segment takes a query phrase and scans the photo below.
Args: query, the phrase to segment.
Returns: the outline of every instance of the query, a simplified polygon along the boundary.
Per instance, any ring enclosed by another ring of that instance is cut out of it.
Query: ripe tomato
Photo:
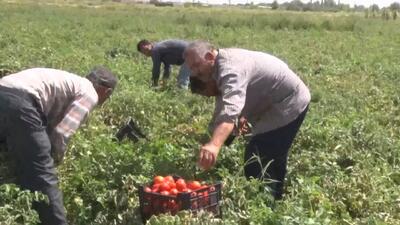
[[[196,181],[192,181],[188,183],[188,188],[189,188],[193,190],[197,190],[197,189],[201,188],[201,186],[200,182]]]
[[[178,212],[179,208],[179,207],[175,200],[170,200],[168,203],[168,208],[170,211],[172,215],[174,215]]]
[[[163,195],[169,195],[171,193],[168,191],[161,191],[160,194]]]
[[[185,188],[180,191],[181,192],[192,192],[192,190],[187,188]]]
[[[151,192],[151,188],[147,186],[144,188],[145,193],[146,192]]]
[[[176,187],[176,183],[174,182],[168,182],[168,184],[170,188],[171,189],[177,188]]]
[[[177,195],[178,194],[178,190],[175,188],[174,188],[170,190],[170,194],[173,195]]]
[[[158,192],[160,189],[160,184],[158,183],[159,184],[154,184],[152,187],[152,192]]]
[[[170,189],[171,189],[169,184],[167,183],[162,183],[160,186],[160,191],[170,191]]]
[[[209,187],[206,185],[202,185],[200,189],[204,189]]]
[[[178,191],[182,191],[182,190],[187,188],[185,180],[181,179],[178,179],[175,184],[176,184],[176,189],[177,187]]]
[[[161,183],[165,182],[164,181],[164,177],[160,176],[155,176],[153,180],[154,182],[154,184]]]
[[[174,178],[170,175],[164,177],[164,181],[166,181],[175,183],[175,182]]]

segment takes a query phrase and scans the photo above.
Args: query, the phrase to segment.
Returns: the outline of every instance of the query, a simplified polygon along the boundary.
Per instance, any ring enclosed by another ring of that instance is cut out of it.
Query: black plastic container
[[[179,192],[176,196],[168,195],[163,195],[159,193],[150,192],[146,192],[145,189],[146,186],[140,186],[138,192],[139,192],[140,210],[142,217],[144,223],[147,220],[153,215],[157,215],[163,213],[169,213],[174,216],[178,211],[185,210],[190,210],[194,214],[201,210],[211,212],[215,216],[221,218],[222,214],[220,206],[221,194],[221,182],[213,185],[208,185],[204,188],[189,192]],[[152,187],[151,183],[148,187]]]

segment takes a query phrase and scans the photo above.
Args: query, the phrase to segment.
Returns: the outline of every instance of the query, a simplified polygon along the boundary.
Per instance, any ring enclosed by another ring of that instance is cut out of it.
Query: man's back
[[[62,118],[67,109],[68,106],[77,98],[84,95],[91,97],[93,102],[97,102],[98,98],[97,94],[91,82],[85,78],[79,76],[65,71],[46,68],[35,68],[22,71],[21,72],[9,75],[0,79],[0,85],[11,88],[15,88],[28,93],[35,97],[44,114],[48,117],[49,126],[55,126]]]
[[[183,53],[188,44],[188,42],[181,40],[167,40],[165,41],[159,42],[155,44],[152,50],[152,55],[153,61],[155,58],[166,64],[171,65],[180,65],[184,64]]]
[[[244,116],[254,125],[253,130],[254,134],[265,132],[285,125],[295,119],[306,107],[310,100],[310,94],[308,89],[298,76],[281,60],[271,55],[260,52],[231,48],[233,49],[220,49],[217,58],[217,70],[216,79],[222,95],[221,104],[228,105],[221,111],[233,111],[226,113],[240,114]],[[234,93],[231,90],[239,90]]]

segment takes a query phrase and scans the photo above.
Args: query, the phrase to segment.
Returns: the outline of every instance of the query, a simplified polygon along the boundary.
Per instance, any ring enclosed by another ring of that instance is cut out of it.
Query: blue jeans
[[[271,179],[277,182],[269,184],[275,199],[281,199],[283,194],[283,187],[287,164],[288,154],[290,148],[308,110],[308,106],[295,120],[284,126],[271,131],[256,135],[252,138],[246,148],[245,155],[245,160],[246,162],[255,155],[260,157],[261,164],[257,161],[246,164],[244,169],[246,178],[252,177],[262,179]],[[266,170],[266,174],[262,174],[262,170],[269,164],[270,163]]]
[[[188,89],[189,84],[190,80],[190,76],[191,72],[187,65],[185,63],[181,65],[178,76],[177,81],[178,79],[178,87],[185,89]]]
[[[49,200],[49,204],[42,202],[33,202],[33,208],[38,212],[42,225],[63,225],[67,224],[62,198],[62,194],[58,188],[58,179],[51,152],[51,144],[46,129],[46,120],[41,112],[39,111],[36,103],[30,95],[20,91],[3,87],[0,87],[0,120],[1,124],[0,129],[0,140],[6,140],[8,151],[11,157],[15,162],[15,174],[17,179],[16,183],[24,189],[32,191],[39,191],[48,196]]]

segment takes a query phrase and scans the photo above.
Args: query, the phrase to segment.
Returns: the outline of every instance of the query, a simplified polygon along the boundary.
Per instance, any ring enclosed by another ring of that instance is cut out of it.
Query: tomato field
[[[184,210],[174,215],[162,214],[149,218],[148,224],[342,224],[394,225],[400,224],[400,44],[400,20],[382,20],[378,18],[366,18],[361,14],[350,12],[324,13],[275,11],[264,9],[189,7],[161,7],[115,3],[107,1],[0,1],[0,76],[33,67],[48,67],[66,70],[84,76],[93,66],[101,64],[110,68],[119,77],[119,84],[110,100],[92,114],[86,124],[80,128],[70,141],[65,160],[58,168],[61,189],[69,223],[73,225],[104,224],[142,224],[139,204],[138,187],[153,181],[154,176],[178,175],[188,180],[204,181],[209,184],[222,182],[222,218],[215,218],[206,212],[194,215]],[[311,90],[312,100],[309,111],[290,152],[284,200],[274,202],[264,184],[256,180],[246,180],[242,173],[245,139],[239,137],[231,146],[222,148],[216,167],[206,173],[195,166],[200,143],[207,139],[207,125],[213,111],[213,99],[194,95],[187,91],[177,89],[175,79],[179,69],[174,66],[172,79],[160,89],[150,89],[151,60],[136,52],[136,43],[143,38],[156,41],[174,38],[190,40],[207,40],[219,47],[238,47],[268,52],[284,60],[305,82]],[[13,185],[3,183],[0,187],[0,225],[37,224],[38,217],[29,204],[34,200],[44,198],[39,194],[22,191]],[[112,139],[118,129],[131,116],[148,138],[135,143],[126,138],[120,144]],[[6,153],[0,152],[0,177],[6,177],[9,172]]]

